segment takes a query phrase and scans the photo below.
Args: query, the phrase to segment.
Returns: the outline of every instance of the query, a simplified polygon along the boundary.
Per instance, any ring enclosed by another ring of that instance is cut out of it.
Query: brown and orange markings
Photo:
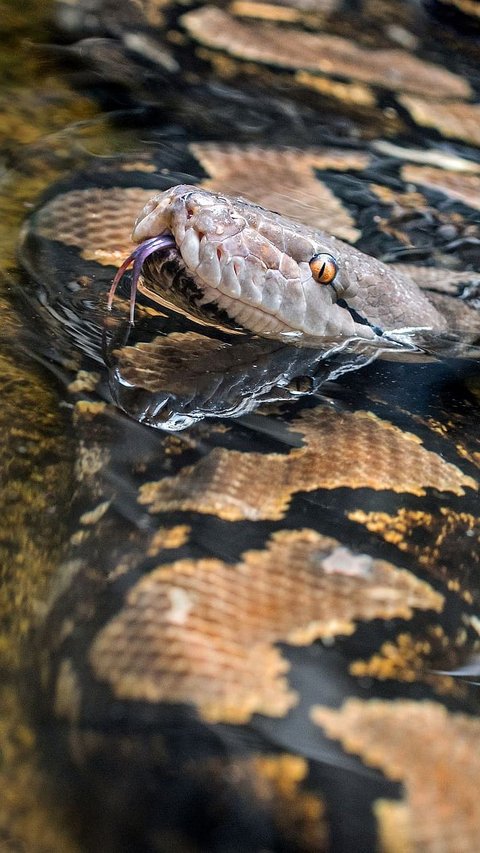
[[[479,280],[479,274],[472,271],[460,271],[448,269],[447,267],[433,266],[421,266],[417,264],[404,264],[401,263],[392,265],[398,270],[411,276],[412,278],[420,288],[443,294],[456,296],[462,286]],[[451,220],[455,219],[455,214],[452,214]],[[459,216],[458,218],[459,222],[463,218]]]
[[[208,381],[208,376],[214,363],[216,371],[220,371],[223,363],[226,371],[231,363],[231,348],[229,344],[192,331],[186,332],[173,332],[133,346],[126,346],[115,352],[123,379],[137,387],[143,388],[153,393],[165,391],[176,394],[193,396],[201,386],[202,380]],[[175,446],[179,446],[179,440],[170,440],[171,453]]]
[[[395,411],[412,419],[416,425],[427,428],[438,435],[449,440],[450,447],[454,446],[459,456],[466,459],[477,467],[480,467],[480,439],[477,428],[478,413],[476,402],[472,404],[466,397],[462,402],[462,407],[461,411],[450,410],[441,417],[425,416],[414,413],[396,404]],[[415,275],[413,265],[397,265],[406,270],[419,284],[428,287],[432,286],[447,293],[456,292],[458,283],[477,277],[475,273],[463,273],[447,270],[441,270],[435,267],[417,267]],[[372,402],[384,405],[384,399],[375,391],[370,391],[368,397]],[[464,383],[467,390],[475,396],[475,380],[469,379]]]
[[[152,536],[146,554],[151,557],[156,556],[165,549],[169,550],[179,548],[188,542],[189,537],[191,530],[190,526],[186,525],[177,525],[171,528],[165,527],[158,528]]]
[[[191,152],[211,177],[202,181],[202,186],[211,190],[243,196],[256,203],[303,223],[308,222],[311,228],[325,228],[326,221],[331,234],[355,242],[360,233],[348,211],[325,184],[316,176],[315,169],[362,170],[368,166],[370,155],[360,151],[345,151],[333,149],[270,149],[257,146],[240,146],[211,143],[195,143],[190,145]],[[260,168],[262,176],[261,182],[255,179]]]
[[[135,247],[131,237],[133,225],[141,210],[154,194],[153,189],[113,187],[108,189],[100,188],[73,190],[57,196],[43,207],[36,223],[37,234],[45,238],[62,242],[66,245],[78,248],[81,257],[105,265],[119,266]]]
[[[108,510],[111,504],[109,499],[98,504],[92,509],[85,512],[79,517],[80,524],[90,526],[96,525]]]
[[[380,849],[386,853],[405,851],[412,853],[457,853],[460,849],[466,853],[474,853],[478,848],[478,835],[480,824],[480,801],[477,794],[477,782],[480,771],[480,758],[477,746],[480,735],[480,720],[461,714],[449,713],[443,705],[434,702],[398,700],[391,702],[375,700],[365,701],[350,699],[338,710],[318,706],[312,710],[312,719],[332,738],[340,740],[344,749],[359,756],[367,765],[380,769],[389,779],[403,783],[406,798],[400,802],[378,800],[375,809],[379,825]]]
[[[457,10],[469,16],[480,17],[480,8],[477,0],[438,0],[441,4]]]
[[[408,183],[438,190],[453,198],[458,200],[475,209],[480,209],[480,175],[466,173],[427,166],[407,164],[401,170],[402,178]],[[480,108],[477,106],[477,122],[480,122]]]
[[[74,419],[74,423],[91,421],[100,415],[102,415],[108,412],[108,405],[105,401],[99,400],[80,399],[75,404],[73,417]]]
[[[471,451],[466,448],[463,444],[459,443],[456,445],[456,449],[459,455],[465,458],[477,467],[480,468],[480,451]]]
[[[164,450],[166,456],[179,456],[188,448],[195,446],[195,440],[190,438],[187,443],[184,438],[180,439],[177,435],[171,434],[165,436],[163,444]]]
[[[408,211],[418,211],[429,206],[425,197],[420,192],[408,190],[397,190],[385,185],[380,184],[370,183],[369,188],[383,204],[392,205],[395,211],[400,215]]]
[[[340,0],[309,0],[301,2],[278,0],[271,2],[258,2],[254,0],[233,0],[229,7],[231,12],[237,16],[277,22],[290,23],[304,22],[310,25],[319,24],[325,16],[339,9],[341,4]]]
[[[377,104],[377,99],[373,91],[366,85],[359,82],[355,82],[349,83],[331,79],[304,71],[300,70],[295,73],[295,82],[319,93],[328,98],[339,100],[345,104],[350,104],[356,106],[374,108]]]
[[[252,26],[245,20],[236,19],[225,10],[207,6],[185,14],[180,21],[191,37],[201,44],[244,61],[296,70],[300,69],[402,92],[429,96],[433,89],[440,92],[443,98],[470,98],[472,90],[467,80],[439,66],[424,61],[403,50],[393,49],[367,50],[349,39],[323,32],[312,33],[296,27],[282,28],[270,23],[257,22]]]
[[[164,22],[163,9],[167,8],[170,4],[171,0],[140,0],[141,5],[144,12],[147,23],[153,27],[161,26]]]
[[[480,519],[469,513],[455,511],[448,507],[440,507],[437,513],[433,513],[401,507],[394,515],[380,511],[351,510],[348,514],[349,519],[365,526],[368,531],[379,535],[386,541],[396,546],[400,551],[414,555],[420,565],[434,576],[443,580],[450,591],[458,593],[467,603],[472,603],[472,593],[470,586],[472,568],[479,563]],[[463,548],[459,550],[459,542],[463,543]]]
[[[430,488],[459,495],[465,494],[465,489],[478,490],[477,482],[437,454],[424,448],[419,438],[366,411],[336,413],[326,407],[304,411],[291,425],[291,430],[300,432],[305,444],[287,454],[245,453],[218,448],[195,464],[184,468],[178,475],[145,484],[140,488],[138,500],[153,513],[174,510],[212,514],[229,521],[247,519],[283,519],[293,495],[318,489],[364,488],[422,495]]]
[[[480,146],[480,104],[461,101],[431,101],[424,98],[408,94],[399,95],[399,100],[418,125],[435,129],[448,138],[460,139],[465,142],[476,146]],[[444,174],[444,181],[449,182],[448,173]],[[463,185],[461,175],[459,181],[459,186]]]
[[[67,387],[67,390],[71,393],[93,392],[100,381],[100,373],[93,371],[89,371],[82,369],[77,372],[74,380],[71,381]]]
[[[143,172],[147,174],[155,173],[157,170],[157,165],[149,160],[146,156],[145,158],[136,160],[128,161],[122,163],[119,167],[120,171],[125,172]]]
[[[460,698],[465,695],[465,686],[451,676],[438,674],[433,671],[435,656],[443,662],[441,668],[446,669],[445,654],[449,652],[451,647],[451,638],[446,635],[442,627],[438,625],[427,627],[425,636],[417,637],[408,632],[399,633],[394,640],[383,643],[380,649],[367,660],[354,660],[349,667],[350,674],[362,678],[366,677],[381,680],[394,680],[406,682],[423,682],[429,685],[440,695],[452,695]]]
[[[250,808],[259,814],[259,820],[271,822],[282,838],[286,840],[292,853],[321,853],[329,849],[329,837],[325,806],[319,797],[305,788],[308,772],[308,762],[301,756],[285,753],[276,755],[256,755],[223,760],[212,759],[185,769],[194,778],[205,776],[204,785],[213,783],[223,790],[231,788],[235,795],[250,802]]]
[[[274,644],[310,645],[316,639],[353,634],[356,620],[411,618],[414,609],[442,611],[444,597],[408,572],[364,554],[355,554],[337,541],[309,530],[275,532],[264,550],[246,551],[238,564],[228,564],[216,559],[180,560],[154,569],[128,592],[123,609],[96,635],[88,657],[98,678],[108,683],[118,699],[194,704],[205,721],[240,723],[247,722],[255,712],[283,717],[299,700],[287,681],[288,664]]]

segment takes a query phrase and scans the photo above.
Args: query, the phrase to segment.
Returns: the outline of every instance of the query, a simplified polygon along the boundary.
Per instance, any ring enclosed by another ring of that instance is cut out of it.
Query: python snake
[[[78,449],[70,540],[38,634],[37,714],[45,753],[82,815],[80,834],[85,850],[186,851],[475,851],[479,848],[478,759],[479,541],[478,332],[479,159],[474,36],[460,38],[455,27],[421,14],[416,4],[366,3],[363,11],[332,2],[195,4],[192,9],[159,2],[86,2],[58,3],[61,25],[82,40],[70,50],[117,87],[112,96],[148,105],[141,152],[97,160],[50,189],[24,228],[19,256],[26,272],[24,297],[38,316],[30,332],[39,353],[65,381]],[[106,295],[114,274],[129,257],[142,259],[134,326],[130,325],[128,292],[119,285],[109,314]],[[324,282],[315,280],[310,262],[319,256],[336,266]],[[144,204],[133,236],[140,242],[168,234],[146,258],[129,234]]]

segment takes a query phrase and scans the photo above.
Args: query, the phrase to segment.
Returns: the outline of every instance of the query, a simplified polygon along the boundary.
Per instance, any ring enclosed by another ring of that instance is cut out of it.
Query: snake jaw
[[[133,268],[131,282],[130,305],[130,311],[129,322],[133,326],[136,297],[138,282],[144,262],[152,253],[172,248],[177,246],[172,234],[167,231],[154,237],[147,239],[140,243],[121,265],[114,278],[108,294],[107,306],[108,310],[111,310],[115,293],[118,286],[128,268],[133,264]]]

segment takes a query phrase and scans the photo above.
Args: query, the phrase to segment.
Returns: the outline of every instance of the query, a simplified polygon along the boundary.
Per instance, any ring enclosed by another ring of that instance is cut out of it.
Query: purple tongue
[[[176,243],[173,237],[170,233],[165,233],[146,240],[139,244],[119,268],[114,278],[109,292],[107,304],[108,310],[111,310],[113,300],[116,290],[126,271],[131,264],[133,264],[133,268],[131,280],[130,308],[130,322],[133,326],[136,295],[138,282],[144,262],[148,256],[154,252],[175,247]]]

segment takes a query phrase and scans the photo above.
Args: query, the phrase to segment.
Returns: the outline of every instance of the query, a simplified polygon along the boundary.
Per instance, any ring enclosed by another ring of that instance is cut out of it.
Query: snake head
[[[190,185],[180,185],[155,195],[145,206],[135,224],[132,238],[141,245],[133,254],[134,279],[138,279],[143,262],[152,252],[175,246],[186,273],[193,282],[197,305],[213,305],[236,323],[257,334],[306,342],[349,337],[375,339],[387,331],[409,327],[443,328],[443,319],[410,278],[321,231],[311,229],[241,198],[235,198]]]

